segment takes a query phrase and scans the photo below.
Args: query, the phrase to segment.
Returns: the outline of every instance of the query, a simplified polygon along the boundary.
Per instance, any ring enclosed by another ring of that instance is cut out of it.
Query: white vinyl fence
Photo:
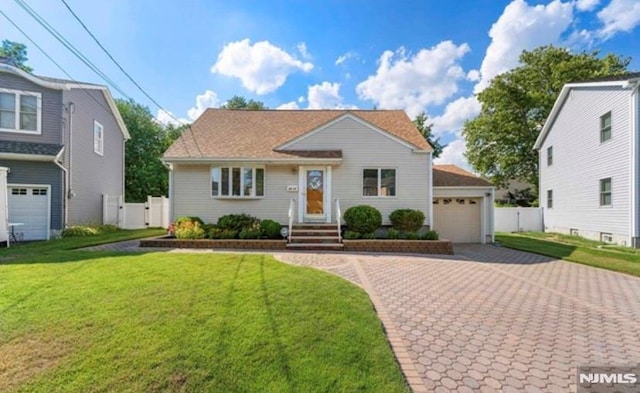
[[[103,195],[103,224],[115,225],[124,229],[140,229],[150,227],[162,227],[167,228],[169,225],[169,202],[168,198],[162,197],[154,197],[148,196],[147,202],[141,203],[124,203],[122,196],[106,195]]]
[[[495,227],[495,232],[501,232],[543,231],[543,219],[542,208],[538,207],[494,207]]]

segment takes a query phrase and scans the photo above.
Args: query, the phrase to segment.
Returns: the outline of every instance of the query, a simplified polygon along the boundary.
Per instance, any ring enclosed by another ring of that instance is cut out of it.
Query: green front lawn
[[[0,391],[33,392],[70,391],[74,392],[107,391],[332,392],[336,391],[399,392],[408,391],[369,299],[362,290],[335,276],[309,268],[289,266],[264,255],[155,253],[127,254],[68,250],[90,240],[69,239],[0,250]]]
[[[535,253],[551,257],[624,273],[640,277],[640,254],[634,249],[614,246],[574,236],[562,235],[550,233],[526,232],[522,233],[497,233],[496,240],[506,247]]]

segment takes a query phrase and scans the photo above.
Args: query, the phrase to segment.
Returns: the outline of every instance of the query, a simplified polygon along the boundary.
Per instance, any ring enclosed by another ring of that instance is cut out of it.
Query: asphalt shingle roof
[[[433,187],[453,187],[457,186],[468,187],[490,187],[494,186],[490,182],[475,175],[474,174],[454,165],[433,165]]]
[[[63,149],[63,145],[40,143],[23,142],[9,141],[4,141],[0,140],[0,153],[26,154],[30,155],[51,156],[56,156]]]
[[[164,158],[292,158],[292,152],[276,151],[276,148],[341,116],[348,113],[365,121],[412,145],[417,149],[432,151],[431,147],[422,136],[404,111],[397,110],[239,110],[207,109],[164,154]],[[336,157],[338,153],[323,151],[329,157]],[[299,156],[311,154],[308,150]]]

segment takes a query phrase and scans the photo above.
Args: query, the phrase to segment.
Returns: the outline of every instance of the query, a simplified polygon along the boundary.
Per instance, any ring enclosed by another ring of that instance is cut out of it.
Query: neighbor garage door
[[[477,243],[481,242],[481,198],[435,198],[433,202],[434,230],[437,231],[442,239],[447,239],[457,243]]]
[[[22,233],[23,240],[44,240],[48,238],[49,215],[49,204],[50,192],[49,187],[45,186],[30,186],[12,185],[8,187],[9,223],[22,223],[23,225],[12,227],[16,233]]]

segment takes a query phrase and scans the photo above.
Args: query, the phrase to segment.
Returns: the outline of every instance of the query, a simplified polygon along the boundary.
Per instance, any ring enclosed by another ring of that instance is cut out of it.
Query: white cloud
[[[469,81],[476,82],[480,80],[480,74],[479,70],[473,69],[475,70],[471,70],[468,72],[466,77]]]
[[[357,53],[353,51],[349,51],[340,56],[336,59],[335,64],[337,66],[342,65],[346,61],[352,58],[354,58],[358,57]]]
[[[188,110],[187,114],[191,120],[195,120],[208,108],[215,108],[220,105],[220,101],[216,93],[210,90],[206,90],[203,94],[196,96],[196,105]]]
[[[640,24],[640,2],[636,0],[611,0],[611,2],[596,15],[604,25],[598,32],[598,35],[605,40],[610,38],[618,32],[629,32]]]
[[[307,46],[306,48],[306,43],[302,42],[301,42],[297,44],[297,48],[302,58],[307,59],[311,59],[312,57],[308,51]]]
[[[340,83],[331,83],[326,81],[319,84],[309,86],[307,99],[308,103],[308,109],[354,109],[357,107],[350,105],[343,105],[343,98],[340,94]]]
[[[309,62],[304,62],[295,58],[288,53],[266,41],[256,42],[252,46],[248,38],[240,41],[228,43],[219,54],[217,61],[210,70],[215,73],[240,79],[245,88],[260,95],[269,93],[274,91],[283,85],[290,74],[297,71],[308,72],[313,69],[313,64]]]
[[[575,6],[576,4],[576,8],[580,11],[591,11],[596,8],[599,4],[601,0],[577,0]]]
[[[555,0],[546,5],[529,6],[524,0],[515,0],[506,6],[502,14],[489,31],[489,35],[492,39],[480,69],[481,79],[475,87],[474,92],[479,92],[486,88],[493,77],[518,65],[519,56],[523,50],[530,50],[539,46],[558,42],[573,20],[573,3],[565,3]]]
[[[298,105],[295,101],[292,101],[281,105],[276,108],[278,110],[295,110],[300,109]]]
[[[472,169],[464,155],[466,151],[466,146],[465,142],[462,138],[458,138],[448,144],[444,149],[441,155],[436,159],[434,161],[435,164],[451,164],[456,165],[465,169],[472,172]]]
[[[306,100],[307,99],[303,96],[299,96],[297,100],[299,104],[300,103],[304,103]]]
[[[407,55],[405,49],[401,47],[397,52],[386,51],[381,55],[376,73],[357,85],[356,90],[360,98],[374,101],[381,109],[405,109],[412,118],[425,109],[428,104],[440,105],[458,91],[458,81],[467,77],[458,61],[470,50],[469,46],[465,43],[458,46],[450,41],[444,41],[429,49],[422,49],[414,55]]]
[[[189,123],[188,119],[181,119],[176,117],[172,112],[161,109],[159,109],[155,118],[156,121],[161,124],[166,126],[169,125],[177,126]]]
[[[433,130],[435,135],[441,135],[446,132],[458,134],[462,128],[466,120],[474,118],[480,113],[481,106],[475,96],[468,97],[461,97],[447,104],[443,114],[432,119],[431,120],[434,125]]]

